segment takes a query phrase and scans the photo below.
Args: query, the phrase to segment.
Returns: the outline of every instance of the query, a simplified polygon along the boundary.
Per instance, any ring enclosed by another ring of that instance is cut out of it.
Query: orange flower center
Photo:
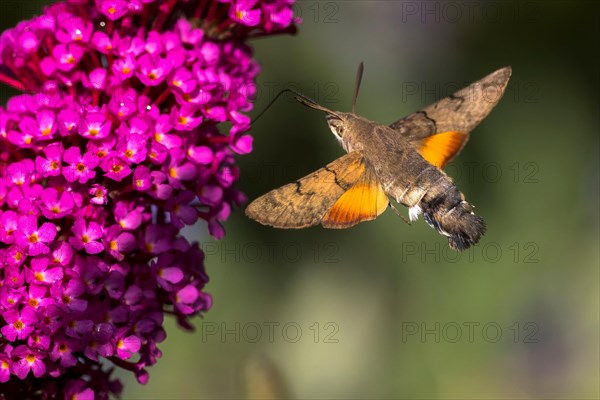
[[[34,233],[28,237],[29,244],[30,243],[37,243],[38,241],[38,237],[37,233]]]

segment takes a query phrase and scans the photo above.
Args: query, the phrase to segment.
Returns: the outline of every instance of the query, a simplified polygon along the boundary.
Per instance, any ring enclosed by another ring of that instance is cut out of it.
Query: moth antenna
[[[251,126],[255,124],[257,121],[275,102],[282,94],[287,93],[292,93],[296,96],[295,99],[301,103],[311,108],[319,110],[339,117],[335,112],[325,107],[321,106],[309,97],[290,88],[287,88],[280,91],[268,105],[266,106],[264,110],[260,112],[256,118],[252,121]]]
[[[355,110],[356,104],[357,99],[361,83],[364,69],[364,64],[365,63],[361,62],[358,67],[355,82],[355,86],[353,95],[352,100],[352,113],[355,114]]]
[[[297,95],[296,100],[302,104],[310,108],[321,111],[334,116],[339,119],[343,119],[342,118],[338,113],[318,104],[307,97],[305,96],[298,96]]]

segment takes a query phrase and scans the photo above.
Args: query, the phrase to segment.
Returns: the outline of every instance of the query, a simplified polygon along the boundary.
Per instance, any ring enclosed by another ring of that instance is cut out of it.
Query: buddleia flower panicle
[[[182,327],[191,328],[190,319],[211,308],[212,298],[204,289],[208,279],[204,267],[204,256],[197,242],[191,243],[180,234],[181,229],[202,219],[215,239],[225,235],[221,224],[245,197],[234,187],[239,175],[234,156],[252,151],[252,139],[248,134],[258,66],[246,41],[252,37],[294,32],[298,19],[293,17],[292,0],[72,0],[47,6],[41,15],[22,22],[0,35],[0,82],[21,91],[0,108],[0,398],[103,399],[122,392],[122,384],[110,376],[116,367],[132,371],[141,384],[148,381],[147,367],[154,365],[162,354],[157,346],[167,337],[162,324],[166,313],[174,316]]]

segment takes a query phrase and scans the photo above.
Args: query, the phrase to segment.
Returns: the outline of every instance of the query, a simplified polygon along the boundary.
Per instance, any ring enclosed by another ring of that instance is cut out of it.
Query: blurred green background
[[[196,322],[196,333],[184,333],[169,320],[167,340],[161,346],[164,354],[146,386],[140,386],[126,373],[124,399],[176,399],[235,398],[272,391],[277,395],[301,399],[334,398],[369,398],[436,399],[479,398],[590,399],[599,397],[599,88],[598,40],[600,7],[595,2],[479,2],[321,1],[301,1],[294,7],[303,20],[298,35],[259,39],[251,43],[262,66],[255,115],[283,87],[294,87],[327,107],[349,111],[356,65],[364,60],[366,69],[358,105],[359,113],[375,121],[392,122],[507,64],[513,67],[513,75],[503,100],[475,131],[463,152],[447,170],[489,226],[481,244],[462,254],[447,249],[446,241],[421,220],[408,226],[390,211],[374,221],[341,232],[315,228],[298,231],[279,231],[259,225],[237,210],[226,225],[227,237],[219,243],[206,236],[204,225],[189,231],[189,237],[200,241],[207,254],[206,264],[211,280],[207,290],[214,296],[214,309]],[[240,158],[242,177],[240,185],[250,199],[307,174],[343,154],[321,115],[287,99],[277,102],[254,127],[255,152]],[[2,1],[2,30],[39,11],[39,1]]]

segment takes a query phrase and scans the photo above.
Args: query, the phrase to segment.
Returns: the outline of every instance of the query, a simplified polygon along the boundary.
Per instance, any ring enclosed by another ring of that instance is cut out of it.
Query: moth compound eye
[[[328,116],[327,119],[328,124],[333,134],[339,138],[343,135],[344,131],[344,127],[342,122],[341,120],[337,118],[332,116]]]
[[[341,138],[343,134],[343,126],[338,122],[340,121],[333,120],[331,121],[329,121],[329,126],[333,134],[339,138]]]

